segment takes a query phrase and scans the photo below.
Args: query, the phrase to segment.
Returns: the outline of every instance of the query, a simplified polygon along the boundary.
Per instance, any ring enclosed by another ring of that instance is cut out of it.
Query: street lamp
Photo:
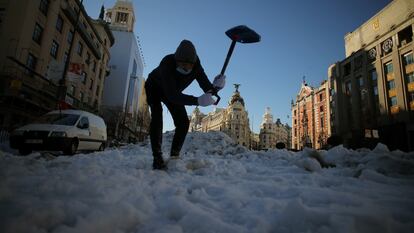
[[[64,69],[62,77],[59,81],[58,94],[57,99],[59,100],[57,101],[62,101],[65,99],[66,95],[67,88],[66,83],[66,76],[70,62],[71,55],[75,39],[76,33],[78,30],[78,26],[80,15],[81,10],[83,6],[83,0],[81,0],[79,8],[77,12],[75,25],[74,26],[74,31],[72,40],[70,44],[68,52],[68,56],[66,60],[64,65]],[[69,6],[67,3],[66,7],[69,8]],[[59,107],[60,109],[60,105],[59,103]]]

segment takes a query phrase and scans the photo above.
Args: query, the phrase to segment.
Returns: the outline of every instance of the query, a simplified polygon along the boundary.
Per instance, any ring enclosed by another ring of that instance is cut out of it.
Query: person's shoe
[[[153,165],[153,169],[156,170],[166,170],[167,168],[166,164],[165,164],[163,159],[160,155],[159,157],[154,157]]]
[[[181,157],[178,155],[171,155],[170,158],[170,160],[177,160]]]
[[[170,160],[174,160],[179,159],[179,152],[173,151],[171,151],[170,158]]]

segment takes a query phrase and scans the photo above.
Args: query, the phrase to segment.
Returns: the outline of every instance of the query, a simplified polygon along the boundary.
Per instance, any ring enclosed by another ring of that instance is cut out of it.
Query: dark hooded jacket
[[[163,58],[159,66],[150,73],[146,82],[146,86],[148,101],[151,104],[151,96],[155,94],[159,95],[162,101],[167,101],[174,104],[185,105],[198,105],[197,97],[184,94],[181,92],[186,88],[196,79],[199,85],[204,92],[206,92],[213,89],[213,85],[208,79],[202,67],[198,58],[190,74],[184,75],[176,71],[176,61],[173,53]],[[156,93],[147,93],[149,92],[158,92]]]

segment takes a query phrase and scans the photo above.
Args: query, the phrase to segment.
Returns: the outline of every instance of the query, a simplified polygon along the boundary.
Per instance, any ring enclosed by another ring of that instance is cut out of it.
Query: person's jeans
[[[159,93],[160,91],[150,85],[145,85],[146,92],[147,96],[147,100],[150,107],[151,112],[150,135],[151,145],[154,158],[157,157],[162,156],[162,144],[163,116],[162,114],[163,110],[162,106],[162,102],[166,105],[172,116],[174,123],[175,127],[175,132],[172,143],[170,155],[174,156],[178,156],[180,152],[189,128],[189,121],[186,110],[184,105],[180,105],[171,103],[163,100]]]

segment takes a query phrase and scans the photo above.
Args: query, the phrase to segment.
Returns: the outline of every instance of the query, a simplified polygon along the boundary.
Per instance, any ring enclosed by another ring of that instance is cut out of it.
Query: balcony
[[[387,81],[394,80],[395,78],[395,77],[394,73],[388,73],[386,76]]]
[[[408,92],[414,92],[414,82],[410,82],[412,83],[408,83],[407,88],[408,88]]]
[[[396,105],[395,106],[391,106],[390,109],[391,114],[394,114],[392,115],[397,114],[398,114],[400,110],[400,107]]]
[[[412,64],[406,65],[405,68],[405,73],[408,74],[412,72],[414,72],[414,63]]]
[[[397,95],[396,89],[395,88],[388,91],[388,95],[389,97],[393,97]]]

